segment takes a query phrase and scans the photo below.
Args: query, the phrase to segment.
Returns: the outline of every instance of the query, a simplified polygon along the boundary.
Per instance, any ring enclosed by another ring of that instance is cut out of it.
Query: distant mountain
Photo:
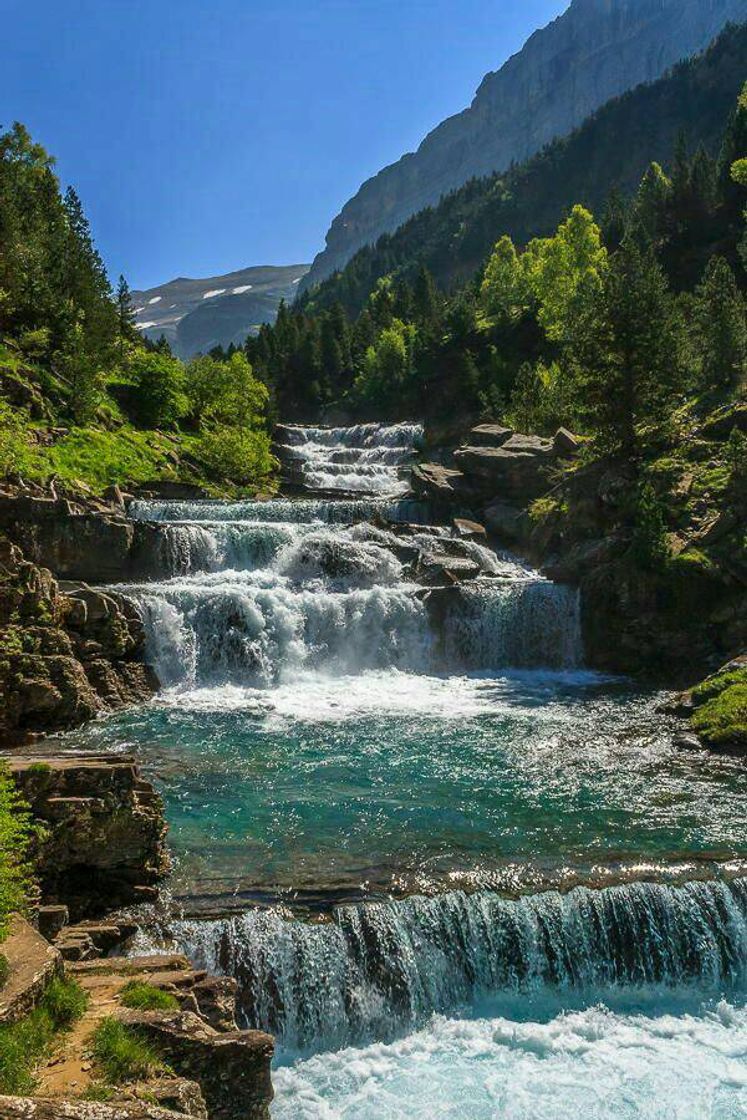
[[[678,137],[683,136],[692,152],[701,144],[713,155],[718,154],[725,127],[747,75],[747,23],[727,27],[707,51],[679,64],[655,82],[643,84],[606,104],[569,136],[549,145],[529,160],[507,172],[473,180],[408,220],[395,233],[382,235],[374,246],[364,247],[338,272],[304,295],[302,302],[311,311],[328,309],[339,301],[353,316],[358,314],[379,279],[389,275],[412,282],[421,266],[426,265],[445,291],[475,275],[500,235],[508,234],[522,246],[532,237],[550,235],[576,202],[584,204],[601,219],[609,196],[615,188],[628,196],[636,189],[647,166],[655,159],[665,164],[671,159]]]
[[[416,153],[407,154],[366,182],[333,221],[326,238],[326,248],[316,258],[300,288],[307,289],[344,266],[360,247],[374,243],[382,233],[395,231],[408,218],[474,178],[501,171],[539,151],[548,141],[567,135],[604,103],[641,83],[656,79],[675,63],[705,48],[729,21],[741,22],[747,19],[747,0],[573,0],[566,12],[530,38],[522,50],[497,71],[485,76],[470,107],[440,124],[426,137]]]
[[[136,325],[144,335],[155,340],[165,335],[175,354],[186,359],[199,352],[206,352],[216,345],[240,344],[262,324],[274,322],[281,299],[291,303],[297,294],[299,283],[309,269],[308,263],[285,266],[255,266],[224,275],[201,279],[179,278],[145,291],[134,291],[132,296],[136,313]]]

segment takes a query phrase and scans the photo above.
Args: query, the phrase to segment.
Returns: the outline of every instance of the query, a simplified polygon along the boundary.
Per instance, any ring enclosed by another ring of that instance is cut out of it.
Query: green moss
[[[693,728],[707,745],[720,746],[724,745],[747,746],[747,669],[737,669],[708,679],[692,691],[693,700],[698,706],[691,720]]]
[[[128,1008],[142,1010],[176,1010],[179,1006],[179,1002],[173,994],[148,983],[133,980],[123,988],[120,997],[121,1003]]]
[[[136,1030],[114,1018],[108,1017],[99,1024],[92,1037],[92,1054],[101,1080],[111,1085],[146,1079],[156,1073],[165,1069],[164,1065],[155,1052],[139,1034]]]

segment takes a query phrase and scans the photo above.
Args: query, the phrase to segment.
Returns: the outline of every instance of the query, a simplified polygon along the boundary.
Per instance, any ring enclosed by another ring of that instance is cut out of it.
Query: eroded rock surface
[[[124,597],[95,591],[83,584],[63,591],[49,570],[27,560],[19,547],[0,536],[0,735],[28,731],[55,730],[77,726],[104,710],[110,710],[149,698],[158,686],[153,674],[144,663],[144,633],[137,611]]]
[[[156,885],[170,868],[165,842],[166,826],[162,800],[150,784],[142,778],[132,758],[120,756],[92,756],[49,758],[29,756],[9,758],[10,770],[36,818],[48,826],[38,852],[38,873],[45,901],[66,904],[74,918],[95,914],[121,905],[152,900],[157,892]],[[89,933],[92,942],[106,936],[106,931],[100,925]]]

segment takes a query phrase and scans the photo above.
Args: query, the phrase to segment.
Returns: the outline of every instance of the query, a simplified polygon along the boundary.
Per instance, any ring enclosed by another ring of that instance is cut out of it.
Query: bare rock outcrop
[[[273,1095],[270,1068],[274,1047],[273,1037],[259,1031],[244,1031],[218,1032],[197,1015],[190,1012],[131,1012],[122,1016],[123,1020],[147,1037],[173,1070],[180,1076],[198,1082],[212,1120],[269,1120],[269,1108]]]
[[[45,902],[65,903],[74,918],[100,913],[124,904],[153,900],[157,892],[157,884],[170,869],[165,842],[166,829],[163,802],[152,786],[141,777],[132,757],[106,756],[12,757],[8,760],[12,775],[37,819],[47,826],[37,854],[37,870]],[[96,936],[106,936],[100,928]]]
[[[0,734],[65,729],[79,725],[104,710],[114,709],[151,697],[158,683],[144,662],[144,631],[136,610],[124,597],[95,591],[84,585],[63,591],[49,570],[27,560],[19,547],[0,536]]]

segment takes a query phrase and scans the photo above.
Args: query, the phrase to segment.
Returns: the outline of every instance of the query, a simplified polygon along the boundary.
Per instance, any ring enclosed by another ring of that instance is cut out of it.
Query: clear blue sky
[[[148,287],[177,275],[204,276],[255,264],[309,262],[320,247],[331,219],[364,179],[415,146],[438,121],[468,105],[484,72],[498,67],[532,32],[568,7],[565,0],[149,0],[0,0],[0,23],[4,38],[0,68],[0,125],[20,119],[57,158],[60,177],[78,188],[111,275],[124,271],[133,287]]]

